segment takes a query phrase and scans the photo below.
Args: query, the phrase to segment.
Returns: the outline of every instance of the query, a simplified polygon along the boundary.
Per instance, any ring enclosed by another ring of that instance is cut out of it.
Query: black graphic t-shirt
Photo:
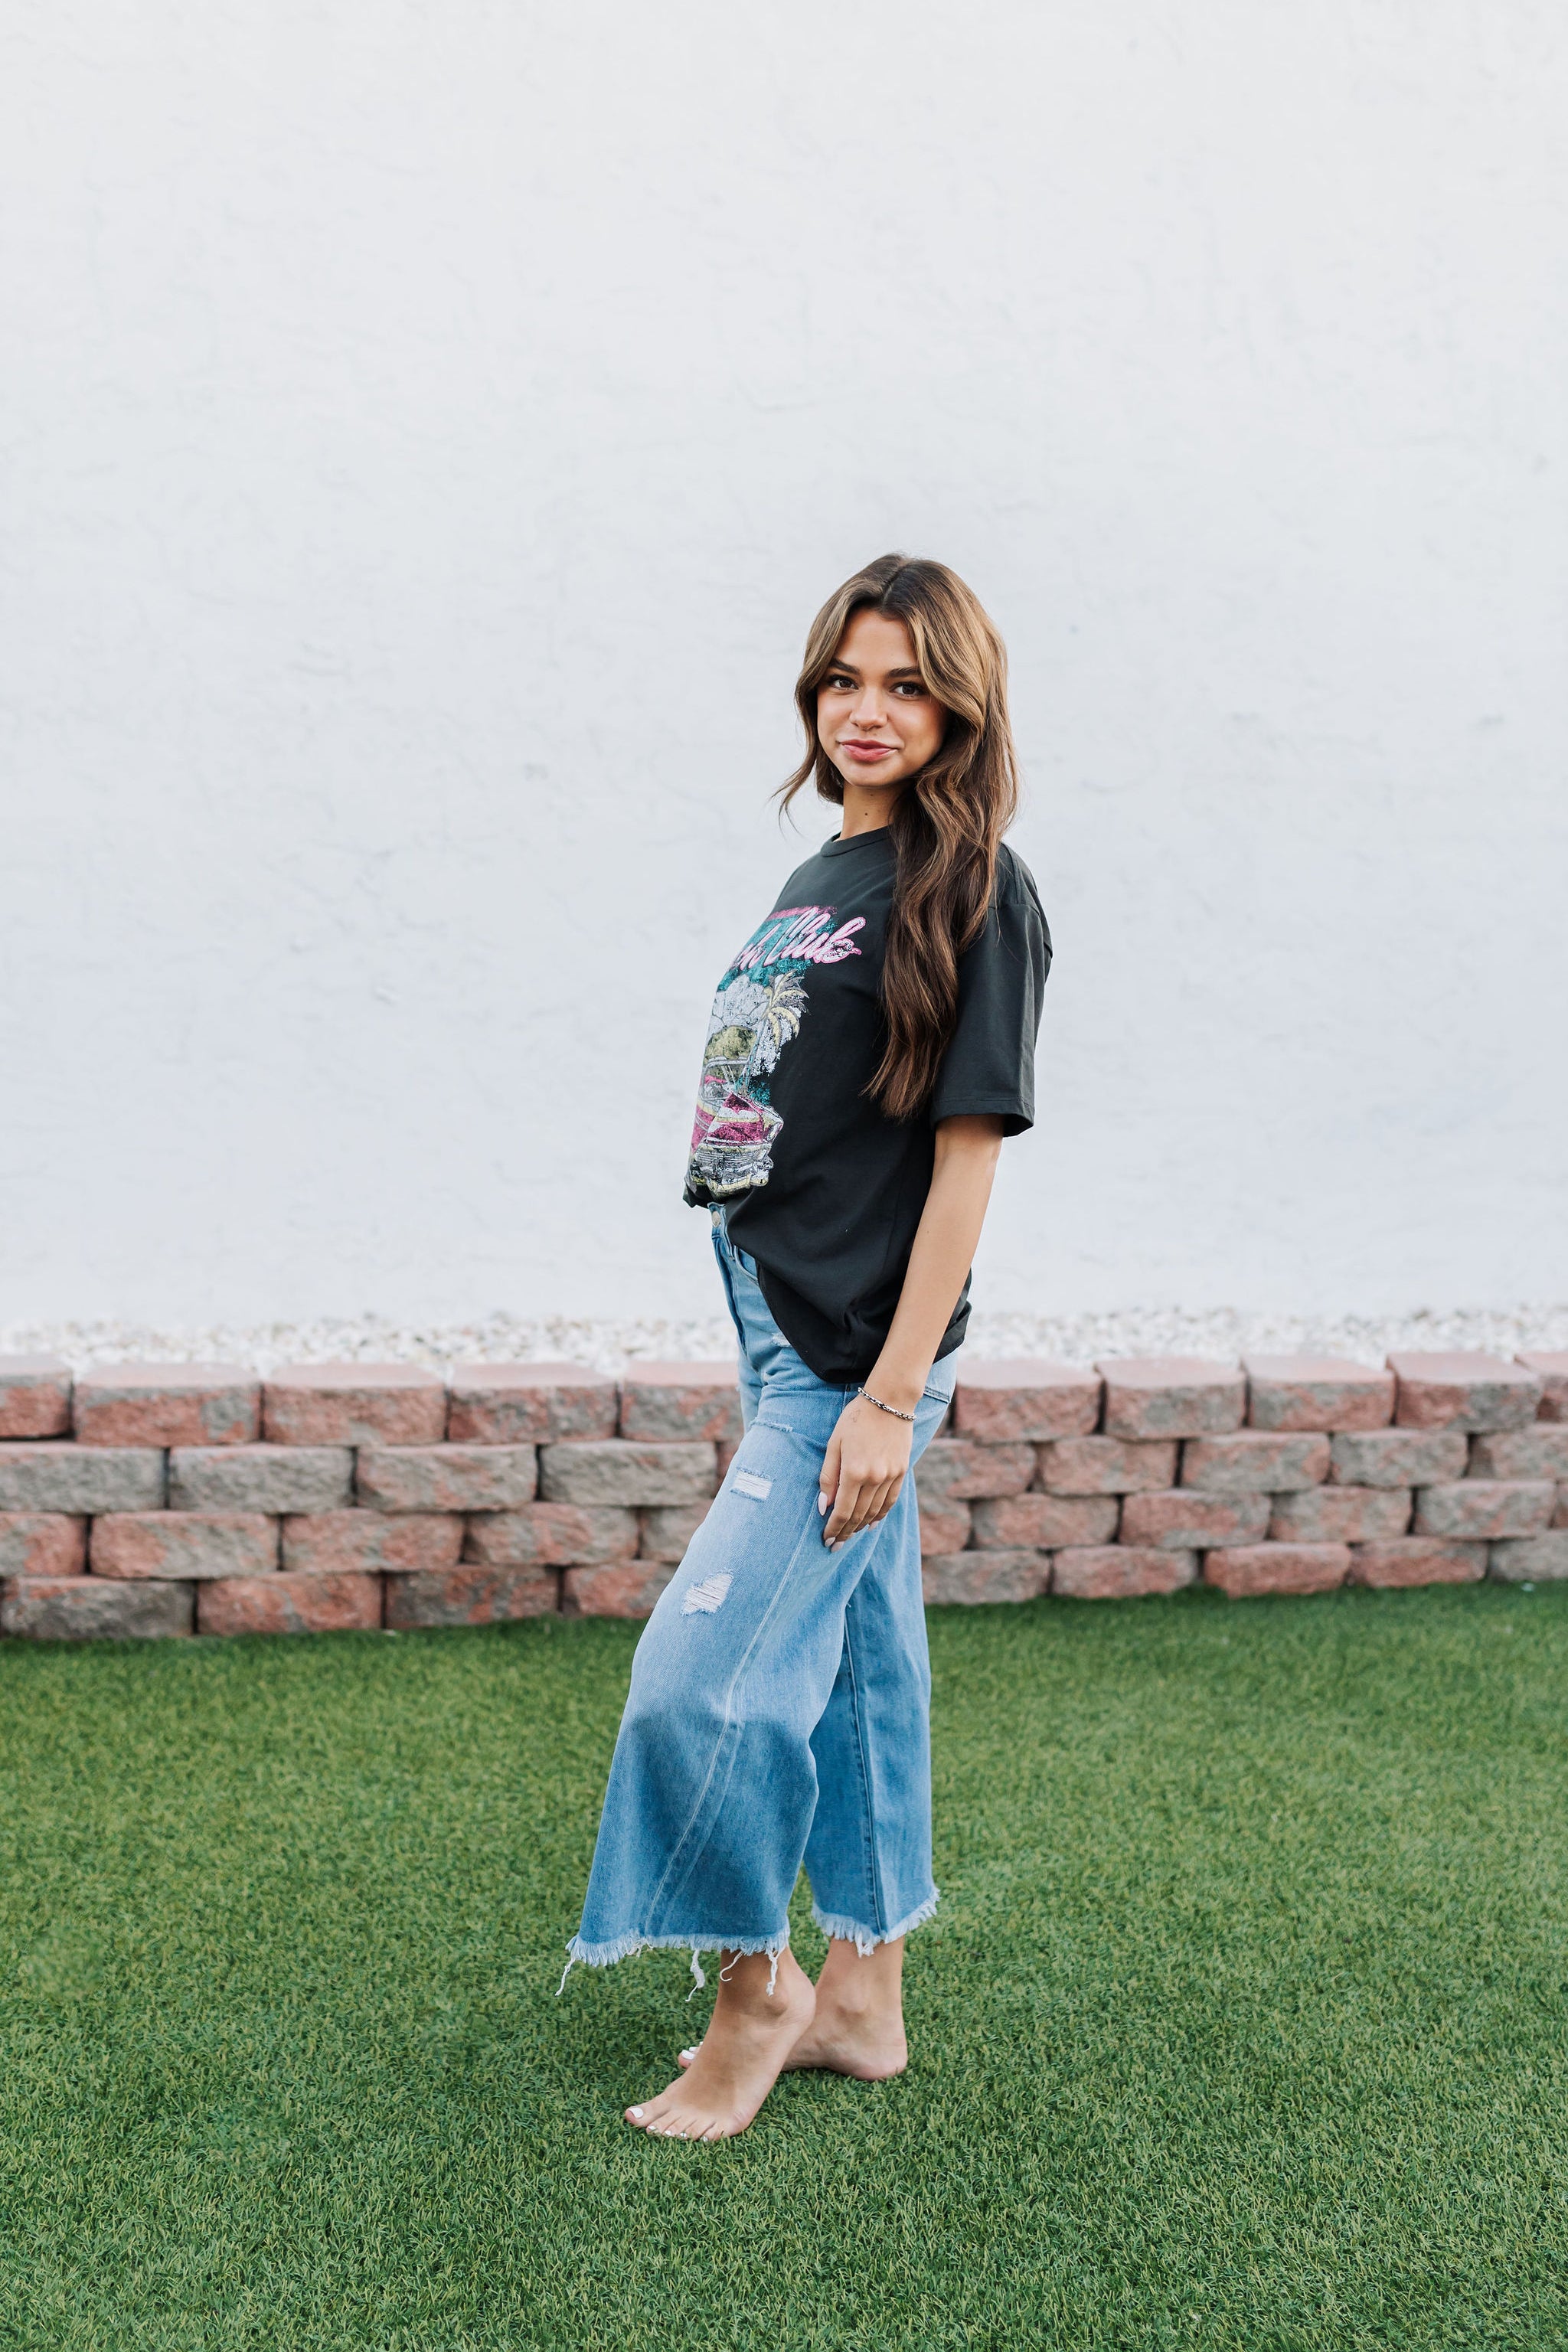
[[[821,1380],[853,1385],[868,1376],[891,1325],[932,1174],[935,1125],[958,1114],[994,1114],[1013,1135],[1034,1122],[1034,1053],[1052,946],[1031,875],[1009,846],[1001,846],[994,895],[983,931],[960,961],[957,1024],[927,1110],[907,1122],[889,1118],[865,1092],[884,1050],[879,990],[894,871],[891,835],[886,828],[828,842],[789,877],[773,910],[729,966],[715,997],[704,1056],[684,1198],[692,1205],[721,1205],[731,1238],[755,1259],[768,1307],[786,1338]],[[968,1279],[937,1357],[961,1345],[970,1315]]]

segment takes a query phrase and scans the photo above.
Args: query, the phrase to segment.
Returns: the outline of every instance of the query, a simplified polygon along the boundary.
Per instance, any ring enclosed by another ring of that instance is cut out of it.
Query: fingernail
[[[817,1502],[819,1516],[826,1516],[828,1507],[827,1497],[819,1492]]]

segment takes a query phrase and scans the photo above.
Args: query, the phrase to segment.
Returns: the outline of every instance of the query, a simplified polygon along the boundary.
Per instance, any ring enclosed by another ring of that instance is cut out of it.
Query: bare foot
[[[715,2007],[704,2039],[675,2082],[655,2098],[625,2110],[627,2122],[656,2136],[710,2140],[738,2135],[751,2124],[814,2014],[815,1998],[811,1982],[787,1948],[780,1955],[773,1991],[766,1990],[773,1964],[765,1954],[724,1958]]]
[[[867,2082],[887,2080],[904,2071],[909,2060],[901,2008],[902,1942],[880,1945],[870,1955],[860,1955],[852,1942],[833,1940],[816,1990],[815,2014],[786,2057],[781,2071],[830,2070]],[[690,2071],[707,2042],[679,2053],[679,2064]]]
[[[832,2070],[866,2082],[888,2080],[907,2069],[909,2049],[900,2021],[895,2032],[879,2030],[867,2020],[824,2014],[820,2007],[815,2020],[796,2042],[780,2071]],[[703,2045],[685,2047],[678,2053],[678,2065],[689,2071]]]
[[[889,2080],[907,2069],[909,2049],[900,2020],[891,2032],[870,2019],[819,2013],[816,2022],[801,2037],[786,2061],[786,2070],[819,2069],[834,2071],[864,2082]]]

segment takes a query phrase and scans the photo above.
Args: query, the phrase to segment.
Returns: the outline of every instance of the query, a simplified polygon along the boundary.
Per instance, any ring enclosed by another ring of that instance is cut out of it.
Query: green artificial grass
[[[1434,2347],[1568,2346],[1568,1590],[1470,1589],[1231,1604],[1214,1599],[946,1612],[932,1617],[941,1914],[910,1946],[910,2073],[891,2085],[788,2077],[747,2137],[715,2147],[650,2142],[623,2125],[621,2105],[660,2086],[707,2010],[678,1954],[559,1981],[637,1629],[591,1621],[405,1636],[0,1650],[0,2344],[51,2351],[374,2347],[391,2352],[526,2347]],[[810,1965],[822,1949],[801,1908],[796,1947]]]

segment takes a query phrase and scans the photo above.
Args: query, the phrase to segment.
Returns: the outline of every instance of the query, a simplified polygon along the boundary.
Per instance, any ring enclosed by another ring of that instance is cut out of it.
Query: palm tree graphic
[[[748,1060],[746,1075],[773,1070],[785,1045],[798,1034],[807,1000],[798,974],[782,970],[773,975],[757,1014],[753,1045]]]

